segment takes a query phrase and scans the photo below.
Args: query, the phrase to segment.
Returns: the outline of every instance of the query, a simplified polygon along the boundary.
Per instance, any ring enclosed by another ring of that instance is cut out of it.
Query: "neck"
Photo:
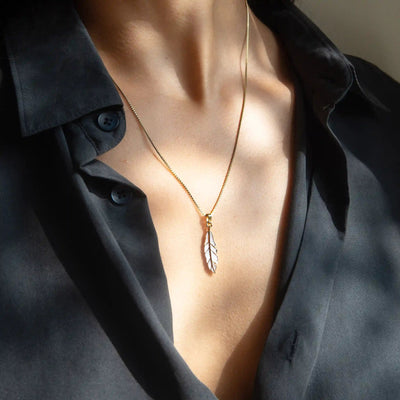
[[[238,77],[240,56],[243,47],[246,28],[246,6],[244,0],[203,0],[199,1],[187,0],[75,0],[76,7],[100,55],[108,68],[117,73],[119,78],[128,80],[134,75],[145,81],[156,82],[160,90],[170,90],[169,85],[179,83],[180,88],[185,94],[199,102],[203,101],[207,95],[207,91],[215,90],[215,84],[220,81],[222,70],[226,75],[230,71]]]

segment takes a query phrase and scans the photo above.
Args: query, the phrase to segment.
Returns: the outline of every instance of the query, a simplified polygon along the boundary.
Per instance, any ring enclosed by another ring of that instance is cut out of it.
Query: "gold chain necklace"
[[[184,183],[161,154],[148,133],[135,109],[125,94],[115,81],[113,82],[124,98],[132,112],[136,118],[144,132],[146,137],[166,169],[170,172],[186,192],[202,217],[205,218],[206,225],[206,229],[204,245],[204,254],[206,263],[208,268],[211,272],[215,273],[218,264],[218,260],[216,244],[211,230],[212,224],[212,215],[221,197],[231,170],[237,147],[245,105],[247,86],[247,75],[249,44],[249,7],[246,0],[246,35],[245,37],[246,43],[244,81],[243,86],[243,97],[239,120],[233,149],[229,164],[220,190],[216,200],[210,212],[204,213],[193,196],[192,194]]]

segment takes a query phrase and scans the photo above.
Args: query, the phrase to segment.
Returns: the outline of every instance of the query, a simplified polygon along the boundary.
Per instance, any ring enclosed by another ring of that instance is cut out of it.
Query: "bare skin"
[[[160,251],[169,287],[173,318],[174,345],[194,374],[222,400],[246,400],[251,398],[257,365],[274,317],[276,290],[287,223],[287,215],[291,189],[294,92],[285,57],[275,36],[252,14],[251,24],[248,95],[238,149],[227,185],[213,218],[213,230],[219,253],[220,261],[216,275],[207,273],[201,252],[204,226],[192,202],[180,186],[154,156],[135,119],[126,106],[127,130],[124,139],[118,146],[98,158],[141,188],[147,195],[154,224],[158,234]],[[202,208],[208,211],[214,203],[226,171],[235,137],[242,97],[240,54],[245,32],[246,7],[241,0],[229,0],[76,0],[76,6],[110,75],[115,79],[135,106],[144,124],[161,152],[187,185]]]

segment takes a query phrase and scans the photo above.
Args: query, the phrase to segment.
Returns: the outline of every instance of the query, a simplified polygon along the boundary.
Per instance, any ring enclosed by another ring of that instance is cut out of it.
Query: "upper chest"
[[[258,103],[249,101],[243,122],[237,150],[226,186],[213,215],[213,232],[218,249],[219,263],[216,275],[208,273],[203,255],[204,221],[186,192],[155,156],[148,142],[137,128],[137,123],[131,114],[127,113],[127,131],[124,139],[117,147],[98,158],[134,183],[146,193],[153,222],[156,228],[160,252],[168,284],[173,320],[174,345],[195,375],[222,399],[238,395],[244,398],[250,393],[259,357],[273,319],[274,298],[286,223],[286,213],[290,196],[291,165],[290,160],[293,126],[291,101],[287,101],[287,108],[273,118],[267,109],[260,109]],[[180,112],[179,118],[169,117],[159,122],[160,115],[168,116],[160,104],[141,114],[142,121],[151,121],[146,127],[150,135],[154,128],[162,129],[162,135],[156,133],[152,137],[158,149],[185,184],[204,212],[209,212],[214,204],[226,173],[234,142],[237,118],[216,118],[217,112],[211,118],[195,120],[190,112]]]

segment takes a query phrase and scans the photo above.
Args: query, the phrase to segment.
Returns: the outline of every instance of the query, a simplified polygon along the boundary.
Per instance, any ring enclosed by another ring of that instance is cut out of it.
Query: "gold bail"
[[[211,228],[212,226],[212,216],[211,214],[207,214],[205,215],[206,219],[206,224],[207,228]]]

